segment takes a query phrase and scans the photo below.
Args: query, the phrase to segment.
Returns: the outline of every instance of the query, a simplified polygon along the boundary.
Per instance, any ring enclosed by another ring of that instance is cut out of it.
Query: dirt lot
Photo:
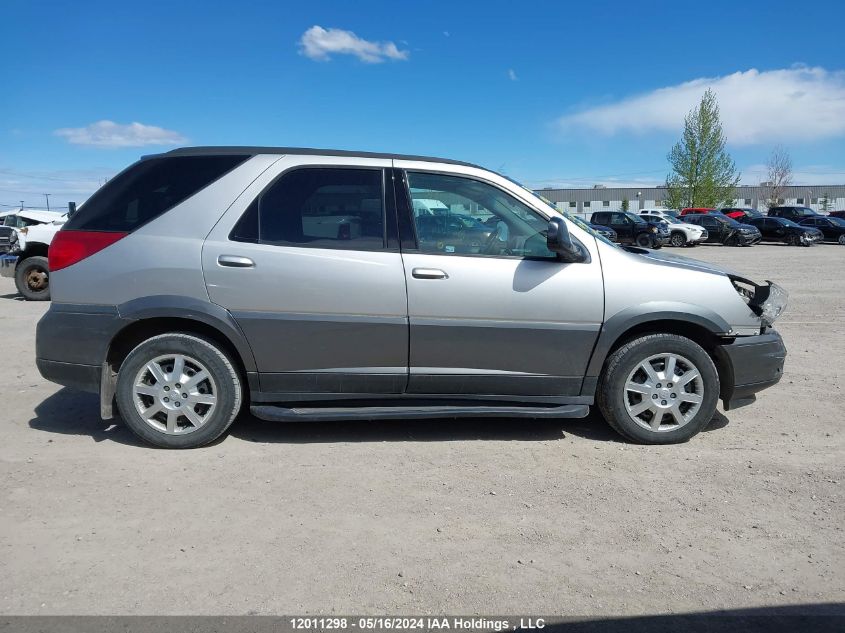
[[[845,403],[845,248],[825,245],[809,249],[769,246],[740,249],[706,246],[681,253],[725,264],[754,277],[778,280],[791,292],[790,306],[779,324],[790,352],[783,381],[750,407],[715,417],[709,429],[685,446],[643,447],[622,443],[598,417],[579,421],[459,421],[275,425],[248,418],[237,421],[228,437],[205,449],[172,453],[140,446],[124,426],[99,421],[96,397],[42,381],[34,366],[34,326],[47,304],[20,302],[9,279],[0,280],[3,376],[0,388],[4,435],[0,448],[0,614],[424,613],[646,614],[782,605],[845,603],[845,551],[843,407]]]

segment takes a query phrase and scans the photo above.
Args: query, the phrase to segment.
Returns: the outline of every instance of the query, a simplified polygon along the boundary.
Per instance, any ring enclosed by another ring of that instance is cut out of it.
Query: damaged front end
[[[774,322],[784,311],[788,303],[788,292],[781,286],[767,279],[765,284],[758,284],[749,279],[737,275],[729,274],[730,279],[734,287],[743,300],[749,307],[761,320],[764,328],[772,326]]]

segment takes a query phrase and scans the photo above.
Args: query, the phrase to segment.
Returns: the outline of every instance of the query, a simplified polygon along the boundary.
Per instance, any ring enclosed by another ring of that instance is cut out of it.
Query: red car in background
[[[725,215],[742,223],[749,219],[755,218],[764,217],[762,213],[752,208],[722,208],[718,210]]]
[[[685,208],[681,210],[680,215],[683,216],[693,214],[705,214],[719,212],[714,208]]]

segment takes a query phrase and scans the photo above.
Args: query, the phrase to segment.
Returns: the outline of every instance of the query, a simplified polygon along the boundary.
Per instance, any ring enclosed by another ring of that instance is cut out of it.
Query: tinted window
[[[188,157],[163,157],[140,161],[108,182],[81,206],[78,212],[64,224],[64,229],[78,230],[130,232],[149,222],[196,193],[244,161],[248,156],[192,156]]]
[[[379,250],[384,248],[384,226],[383,177],[381,169],[305,168],[293,170],[283,175],[253,202],[232,230],[229,238],[239,241],[257,241],[270,244],[363,250]]]
[[[413,214],[420,252],[436,254],[451,254],[532,257],[556,257],[546,246],[547,220],[527,205],[494,186],[467,178],[437,174],[408,172],[407,177],[413,205]]]

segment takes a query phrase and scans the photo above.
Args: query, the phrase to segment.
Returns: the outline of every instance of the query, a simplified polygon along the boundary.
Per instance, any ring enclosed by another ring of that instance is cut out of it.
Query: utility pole
[[[20,202],[21,208],[20,206],[20,211],[23,211],[24,207],[24,202],[22,199]]]
[[[50,211],[49,198],[49,196],[52,194],[46,193],[42,195],[44,195],[45,196],[47,204],[47,209],[48,213]]]

